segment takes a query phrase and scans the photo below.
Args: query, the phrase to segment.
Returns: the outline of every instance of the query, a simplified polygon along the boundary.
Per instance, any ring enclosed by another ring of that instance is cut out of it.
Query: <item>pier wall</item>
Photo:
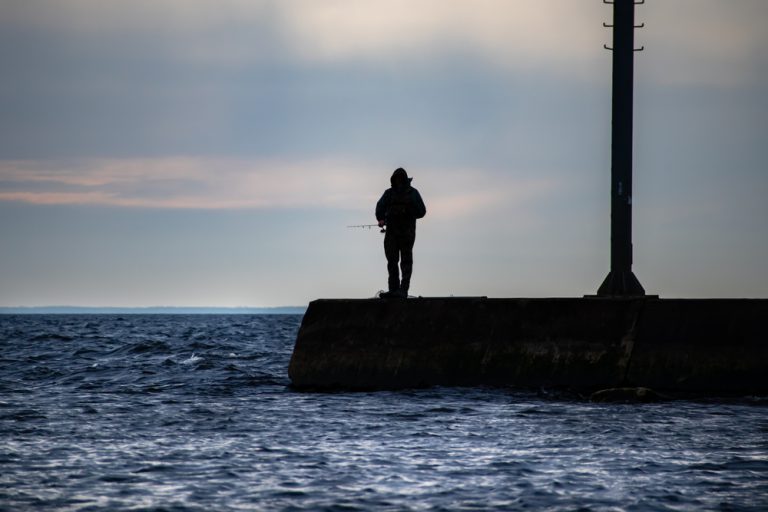
[[[308,388],[389,389],[437,385],[490,385],[592,389],[625,386],[646,386],[661,390],[768,393],[768,299],[653,299],[579,298],[520,299],[450,298],[394,299],[321,299],[310,303],[300,329],[288,371],[294,386]]]

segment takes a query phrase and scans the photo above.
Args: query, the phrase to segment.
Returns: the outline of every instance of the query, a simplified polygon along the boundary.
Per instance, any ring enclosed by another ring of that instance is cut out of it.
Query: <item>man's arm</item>
[[[376,218],[380,225],[380,227],[385,220],[389,197],[389,189],[387,189],[376,204],[375,213]]]
[[[426,208],[424,203],[417,189],[412,188],[412,197],[414,210],[414,214],[417,219],[423,218],[426,213]]]

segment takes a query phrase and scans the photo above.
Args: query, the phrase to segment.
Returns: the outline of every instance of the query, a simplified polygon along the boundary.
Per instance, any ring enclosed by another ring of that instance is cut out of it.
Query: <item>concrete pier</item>
[[[438,385],[494,385],[528,387],[563,387],[588,390],[627,386],[642,386],[664,391],[768,393],[768,299],[553,298],[549,299],[496,299],[464,298],[372,299],[323,299],[310,302],[299,332],[288,372],[294,386],[302,388],[389,389]]]

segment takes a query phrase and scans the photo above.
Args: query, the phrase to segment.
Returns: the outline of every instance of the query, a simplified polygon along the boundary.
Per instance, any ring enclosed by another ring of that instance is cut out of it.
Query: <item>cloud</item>
[[[147,159],[102,159],[75,161],[0,161],[0,200],[49,205],[101,205],[127,207],[173,209],[227,209],[322,208],[370,211],[379,195],[388,185],[389,171],[377,166],[329,159],[298,162],[217,158],[174,157]],[[419,171],[418,181],[426,187],[431,218],[448,219],[464,216],[512,201],[520,204],[548,193],[555,187],[555,180],[527,177],[522,175],[500,176],[486,169],[424,169]]]
[[[0,60],[4,72],[0,87],[0,159],[198,154],[301,158],[343,153],[354,158],[420,152],[429,145],[456,163],[472,129],[484,155],[504,152],[490,144],[513,123],[533,134],[600,113],[600,105],[610,106],[610,53],[601,48],[612,36],[600,23],[611,19],[611,7],[596,0],[411,0],[221,0],[134,0],[130,2],[85,0],[7,0],[0,3]],[[637,55],[637,98],[657,84],[723,88],[742,83],[761,93],[768,84],[768,32],[761,26],[768,13],[768,2],[744,0],[737,2],[668,0],[638,5],[636,17],[647,25],[636,33],[646,52]]]
[[[409,58],[416,54],[440,52],[442,46],[451,51],[463,48],[491,54],[499,58],[524,55],[532,59],[547,56],[565,61],[582,52],[584,47],[598,43],[602,34],[595,22],[608,12],[599,2],[579,3],[567,0],[543,3],[538,0],[364,0],[178,0],[133,0],[129,3],[97,0],[9,0],[2,7],[4,25],[36,27],[68,34],[97,37],[152,34],[156,37],[184,39],[189,44],[176,46],[175,50],[194,56],[231,59],[235,56],[246,60],[263,55],[264,47],[247,45],[260,40],[259,34],[249,30],[255,26],[271,25],[302,57],[324,60],[393,56]]]
[[[355,173],[323,162],[314,162],[301,165],[278,162],[204,158],[163,157],[157,158],[97,159],[63,162],[4,162],[0,168],[0,179],[8,185],[13,183],[13,190],[0,191],[0,200],[20,201],[38,204],[94,204],[133,207],[217,209],[292,207],[314,207],[342,203],[347,197],[348,191],[356,189]],[[340,187],[343,176],[347,184]]]
[[[720,0],[667,0],[662,2],[648,2],[636,10],[637,20],[645,23],[645,27],[636,32],[637,46],[645,45],[647,52],[637,57],[638,79],[667,85],[688,86],[692,85],[725,87],[757,81],[765,84],[768,80],[766,53],[768,49],[768,31],[763,27],[768,16],[768,2],[761,0],[741,0],[737,2],[728,2]]]
[[[397,0],[358,2],[351,0],[293,0],[279,2],[280,12],[288,32],[304,56],[320,60],[338,60],[366,58],[419,58],[425,55],[447,52],[461,53],[466,51],[486,57],[503,65],[513,65],[521,60],[531,63],[543,60],[563,63],[588,56],[603,36],[596,23],[604,13],[599,3],[556,2],[491,0],[458,1],[430,0]]]
[[[92,0],[8,0],[0,8],[3,28],[23,28],[30,37],[37,31],[56,35],[69,48],[81,41],[90,43],[85,50],[91,55],[118,44],[130,55],[132,48],[154,58],[161,55],[173,61],[245,69],[263,60],[330,63],[363,61],[400,66],[405,62],[423,62],[439,56],[471,56],[503,69],[542,69],[591,81],[595,63],[607,58],[601,44],[610,42],[611,32],[600,24],[611,19],[611,7],[597,0],[514,0],[218,0],[134,0],[127,2]],[[637,20],[646,26],[635,35],[639,46],[644,44],[659,65],[648,68],[655,81],[680,83],[732,81],[743,79],[753,72],[749,66],[766,51],[768,32],[762,27],[768,13],[768,4],[762,0],[727,2],[720,0],[667,0],[639,5],[636,10]]]
[[[572,79],[595,81],[595,63],[608,58],[602,53],[602,45],[611,41],[612,31],[601,27],[601,21],[611,21],[612,7],[597,1],[480,0],[468,1],[420,0],[395,0],[360,2],[353,0],[291,0],[279,2],[283,22],[290,37],[305,58],[327,61],[366,59],[389,60],[419,60],[440,54],[471,54],[496,67],[510,69],[544,69],[553,74],[566,74]],[[638,46],[645,45],[648,51],[643,71],[649,81],[664,84],[730,85],[756,79],[766,80],[764,65],[768,39],[764,24],[768,14],[768,3],[762,0],[727,2],[720,0],[667,0],[638,5],[635,12],[637,22],[645,26],[634,35]]]

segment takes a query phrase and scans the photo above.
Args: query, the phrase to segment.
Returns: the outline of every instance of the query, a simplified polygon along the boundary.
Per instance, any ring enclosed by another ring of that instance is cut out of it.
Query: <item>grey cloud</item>
[[[420,160],[420,155],[429,154],[434,162],[460,164],[485,162],[490,165],[508,161],[510,152],[525,153],[537,147],[536,137],[553,125],[555,132],[570,122],[568,112],[553,112],[551,104],[565,97],[574,105],[598,100],[594,91],[546,85],[558,78],[525,70],[517,73],[481,59],[473,51],[449,45],[419,59],[324,62],[307,62],[295,53],[279,9],[265,9],[241,23],[218,17],[209,26],[199,20],[190,26],[143,19],[136,13],[172,14],[167,1],[153,12],[146,1],[126,10],[127,20],[122,26],[114,12],[99,8],[93,13],[97,21],[79,21],[71,16],[87,13],[87,2],[75,2],[66,20],[58,23],[53,15],[43,17],[45,2],[32,2],[34,16],[10,16],[0,32],[0,60],[9,78],[0,85],[0,156],[6,159],[28,158],[156,156],[186,154],[307,157],[343,154],[358,158]],[[98,29],[102,17],[108,22],[105,29]],[[576,118],[588,118],[588,111],[581,111]],[[237,54],[228,60],[227,49]]]
[[[198,67],[173,61],[129,59],[72,62],[63,80],[18,76],[16,89],[26,93],[4,93],[1,101],[8,115],[1,120],[0,154],[7,158],[32,158],[193,154],[216,154],[305,157],[344,154],[359,158],[419,160],[426,153],[434,163],[506,165],[511,156],[529,154],[527,162],[555,154],[550,148],[558,137],[567,146],[594,132],[582,129],[588,124],[594,129],[607,118],[606,88],[591,88],[579,83],[564,84],[549,76],[515,75],[462,57],[436,57],[432,62],[385,67],[363,63],[333,64],[317,69],[278,59],[243,69]],[[542,140],[551,146],[539,149]],[[594,118],[598,110],[603,120]]]

